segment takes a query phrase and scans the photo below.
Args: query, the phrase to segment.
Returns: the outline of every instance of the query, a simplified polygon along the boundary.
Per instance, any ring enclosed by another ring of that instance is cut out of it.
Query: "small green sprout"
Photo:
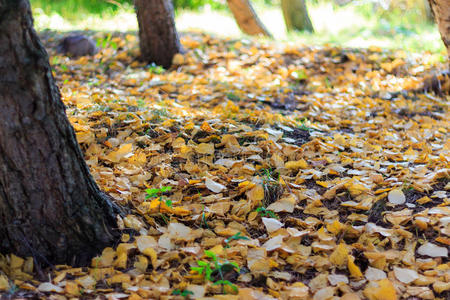
[[[240,99],[240,97],[231,92],[230,92],[226,94],[226,96],[229,100],[234,101],[239,101]]]
[[[255,210],[263,217],[268,217],[278,219],[278,217],[273,211],[269,210],[262,206],[259,207]]]
[[[168,199],[165,199],[165,195],[160,195],[171,190],[173,188],[170,186],[164,186],[160,188],[156,188],[146,189],[146,194],[145,199],[156,198],[154,197],[159,197],[158,202],[159,200],[159,208],[160,212],[161,212],[161,203],[163,203],[167,206],[171,208],[173,205],[172,200]],[[160,217],[162,218],[165,224],[169,224],[169,221],[166,215],[162,213],[160,213]]]
[[[195,294],[191,291],[187,290],[182,290],[182,291],[178,289],[176,289],[172,291],[172,295],[177,295],[182,296],[186,298],[190,296],[188,295],[192,295]]]
[[[153,74],[157,74],[158,75],[162,74],[165,70],[162,66],[158,65],[154,64],[156,63],[151,63],[149,67],[149,73]]]
[[[241,232],[237,232],[237,233],[230,237],[225,240],[225,244],[226,244],[224,248],[230,248],[230,247],[229,243],[233,240],[249,240],[249,238],[245,236],[241,236]]]
[[[162,193],[170,191],[173,188],[170,186],[164,186],[160,188],[155,188],[147,189],[146,192],[147,193],[146,198],[147,199],[160,196]]]
[[[240,268],[236,262],[231,262],[227,260],[220,260],[214,252],[205,249],[204,254],[213,261],[197,260],[197,267],[191,267],[191,271],[195,271],[199,274],[204,276],[207,281],[212,281],[214,285],[222,285],[222,287],[227,286],[231,287],[234,291],[238,290],[237,286],[232,283],[224,278],[224,274],[229,271],[234,270],[240,273]],[[218,277],[216,276],[220,276],[218,280],[214,280]],[[225,292],[224,288],[223,290],[224,294]]]

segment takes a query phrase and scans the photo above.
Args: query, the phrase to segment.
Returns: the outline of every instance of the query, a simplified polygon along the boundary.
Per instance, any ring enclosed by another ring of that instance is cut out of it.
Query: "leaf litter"
[[[419,89],[424,79],[436,67],[431,55],[411,56],[401,51],[389,52],[379,48],[349,49],[327,46],[311,48],[257,41],[221,39],[203,34],[184,34],[181,41],[187,52],[174,58],[175,65],[169,70],[136,61],[139,51],[134,34],[90,33],[104,47],[97,55],[74,60],[51,53],[51,61],[69,117],[95,181],[118,203],[129,208],[130,214],[117,219],[123,238],[114,248],[105,248],[89,267],[53,266],[46,280],[36,275],[32,258],[0,255],[0,291],[8,296],[65,299],[76,297],[105,299],[192,298],[263,299],[401,299],[448,299],[450,292],[450,264],[447,257],[450,244],[449,159],[450,155],[448,97],[401,91]],[[51,49],[59,38],[59,33],[43,32],[43,41]]]

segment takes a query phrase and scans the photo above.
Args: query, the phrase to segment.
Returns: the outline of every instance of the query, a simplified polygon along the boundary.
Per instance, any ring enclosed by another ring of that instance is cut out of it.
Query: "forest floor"
[[[91,267],[54,266],[45,277],[33,271],[32,260],[0,255],[0,290],[5,298],[26,297],[61,299],[73,298],[142,299],[156,298],[173,299],[212,297],[219,299],[327,299],[450,299],[450,265],[448,258],[450,243],[450,118],[448,97],[428,92],[401,92],[420,88],[424,78],[445,67],[435,63],[431,54],[413,55],[400,51],[393,52],[374,47],[363,49],[328,47],[299,48],[280,43],[218,38],[203,34],[183,34],[181,38],[186,54],[176,56],[170,70],[137,62],[138,44],[135,34],[90,32],[103,48],[96,56],[76,59],[56,55],[54,50],[61,33],[43,32],[42,37],[51,55],[50,59],[70,119],[93,175],[100,187],[129,212],[118,220],[123,239],[93,260]]]

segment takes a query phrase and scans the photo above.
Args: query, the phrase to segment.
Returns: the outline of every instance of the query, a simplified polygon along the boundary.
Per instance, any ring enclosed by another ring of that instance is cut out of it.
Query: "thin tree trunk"
[[[427,20],[431,22],[434,21],[434,17],[431,9],[430,4],[428,0],[423,0],[422,4],[421,5],[421,9],[423,12],[423,16],[427,18]]]
[[[434,15],[436,23],[437,23],[441,37],[447,50],[448,57],[449,71],[450,69],[450,0],[429,0],[430,6]]]
[[[135,6],[139,27],[140,46],[142,59],[151,63],[163,66],[164,68],[168,68],[172,65],[172,60],[175,54],[182,52],[182,48],[179,39],[175,26],[173,6],[171,0],[135,0]]]
[[[306,3],[305,5],[305,0],[281,0],[281,5],[284,18],[287,30],[290,31],[294,30],[303,31],[314,32],[313,26],[308,13]]]
[[[117,208],[99,189],[90,174],[76,139],[74,131],[65,114],[65,108],[52,75],[47,54],[34,30],[30,7],[28,0],[0,0],[0,210],[0,253],[13,253],[22,257],[33,256],[38,263],[45,264],[66,263],[82,265],[89,263],[91,258],[116,240],[118,233],[115,229]]]
[[[270,33],[265,27],[258,17],[251,4],[249,0],[227,0],[228,5],[240,29],[245,33],[249,35],[262,35],[271,37]]]

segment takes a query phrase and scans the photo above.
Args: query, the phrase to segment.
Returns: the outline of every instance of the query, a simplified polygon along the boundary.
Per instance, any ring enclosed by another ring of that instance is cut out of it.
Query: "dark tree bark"
[[[314,32],[313,26],[308,13],[306,4],[304,0],[281,0],[281,5],[286,27],[288,31],[294,30],[303,31]]]
[[[179,39],[175,26],[173,6],[171,0],[135,0],[135,7],[139,28],[140,47],[142,60],[162,66],[167,69],[171,66],[174,55],[182,52],[182,48]]]
[[[47,54],[34,30],[30,7],[28,0],[0,0],[0,253],[13,253],[22,257],[33,256],[38,263],[46,265],[60,263],[83,265],[89,263],[91,258],[116,240],[119,232],[115,231],[117,209],[99,189],[90,174],[76,139],[74,131],[65,114],[65,108],[52,75]]]

